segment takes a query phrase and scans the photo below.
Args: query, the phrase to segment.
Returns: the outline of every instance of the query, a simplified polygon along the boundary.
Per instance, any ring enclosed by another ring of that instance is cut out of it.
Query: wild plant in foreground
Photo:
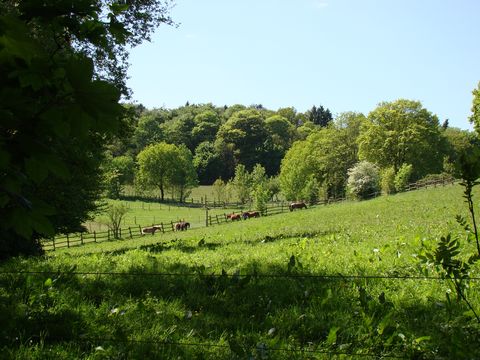
[[[457,295],[457,298],[465,303],[472,312],[479,324],[480,322],[480,317],[474,306],[468,296],[468,289],[470,289],[471,275],[472,268],[480,259],[480,244],[474,209],[473,196],[472,190],[476,185],[480,184],[478,180],[480,173],[480,149],[476,148],[471,153],[463,155],[459,161],[459,169],[463,179],[460,184],[464,189],[464,197],[468,207],[471,223],[461,215],[457,215],[456,220],[464,229],[468,243],[475,242],[475,250],[469,254],[467,249],[462,246],[458,237],[453,237],[450,233],[446,236],[442,236],[435,249],[424,251],[419,257],[420,261],[425,265],[433,264],[436,269],[444,278],[448,279]],[[447,292],[447,300],[450,302],[449,294]]]

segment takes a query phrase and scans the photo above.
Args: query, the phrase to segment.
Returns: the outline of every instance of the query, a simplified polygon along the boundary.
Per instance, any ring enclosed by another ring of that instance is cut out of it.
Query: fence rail
[[[41,242],[44,250],[49,251],[56,250],[60,248],[69,248],[75,246],[80,246],[85,244],[124,239],[131,239],[146,236],[150,236],[150,234],[142,234],[142,225],[138,225],[118,229],[118,234],[115,235],[113,231],[109,230],[101,232],[87,232],[68,234],[50,239],[46,239]],[[233,221],[226,216],[232,214],[243,214],[245,205],[240,203],[229,203],[210,201],[212,202],[205,201],[199,205],[206,209],[205,226],[211,226],[224,224]],[[434,179],[418,181],[407,186],[405,190],[410,191],[431,187],[436,187],[454,184],[456,180],[450,177],[439,177]],[[283,201],[278,202],[272,202],[261,212],[261,216],[269,216],[283,213],[289,210],[288,202]],[[175,231],[175,225],[178,221],[172,221],[165,223],[151,224],[159,227],[159,232],[163,233]],[[208,215],[208,209],[212,208],[237,208],[240,210],[225,214]],[[337,203],[346,201],[346,198],[328,198],[309,204],[312,205],[324,205]],[[382,193],[374,193],[371,197],[377,197]],[[153,231],[151,235],[155,235]]]

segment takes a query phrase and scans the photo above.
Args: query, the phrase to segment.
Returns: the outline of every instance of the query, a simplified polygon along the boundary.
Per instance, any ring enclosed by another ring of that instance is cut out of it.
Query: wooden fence
[[[55,250],[61,248],[69,248],[75,246],[80,246],[89,243],[95,243],[107,241],[131,239],[146,236],[150,236],[150,233],[146,235],[142,234],[142,226],[138,225],[133,227],[118,228],[118,237],[115,238],[113,231],[109,230],[101,232],[87,232],[68,234],[50,239],[46,239],[42,241],[43,248],[47,251]],[[206,210],[205,226],[211,226],[224,224],[233,221],[228,218],[226,213],[223,214],[209,215],[207,209],[215,207],[232,208],[239,207],[240,211],[229,214],[241,214],[246,211],[242,208],[246,205],[238,203],[222,203],[208,202],[202,205]],[[418,190],[423,188],[444,186],[456,183],[455,179],[447,177],[420,181],[408,185],[406,191]],[[268,204],[260,216],[269,216],[283,213],[290,210],[287,202],[282,201]],[[167,223],[162,223],[155,225],[161,228],[157,231],[162,233],[175,231],[175,227],[176,221]],[[345,201],[347,198],[331,198],[318,201],[309,205],[326,205]],[[374,193],[371,197],[378,197],[381,193]]]
[[[76,246],[80,246],[89,243],[97,243],[107,241],[123,240],[136,238],[144,236],[150,236],[155,234],[142,234],[142,226],[138,225],[133,227],[118,228],[118,238],[115,238],[114,231],[110,230],[99,232],[87,232],[75,233],[58,236],[52,239],[44,239],[41,244],[46,251],[56,250],[62,248],[68,248]],[[271,203],[261,214],[261,216],[268,216],[282,213],[289,210],[288,203],[283,202],[279,203]],[[226,216],[229,214],[225,213],[224,214],[206,215],[205,221],[205,225],[200,227],[211,226],[223,224],[229,222],[233,222]],[[163,233],[175,231],[175,225],[177,221],[166,223],[162,223],[155,225],[161,228],[157,232]],[[246,211],[241,210],[237,212],[233,212],[233,214],[242,214]]]

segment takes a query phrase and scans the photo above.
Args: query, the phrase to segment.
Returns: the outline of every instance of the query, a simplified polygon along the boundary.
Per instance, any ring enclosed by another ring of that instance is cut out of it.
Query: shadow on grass
[[[155,269],[140,268],[132,265],[126,275],[88,275],[65,271],[49,279],[41,276],[25,275],[0,275],[2,294],[0,298],[0,343],[3,348],[12,350],[18,346],[18,339],[42,340],[42,344],[81,343],[84,338],[104,338],[106,345],[116,341],[122,342],[124,351],[131,355],[138,350],[139,343],[127,343],[127,339],[146,341],[191,342],[218,344],[227,341],[231,354],[241,358],[251,352],[258,352],[259,343],[269,348],[309,349],[313,351],[352,354],[361,353],[417,359],[440,358],[480,358],[479,327],[463,315],[464,308],[455,302],[446,307],[439,307],[435,300],[426,303],[419,301],[413,306],[411,300],[394,305],[390,300],[389,280],[377,279],[351,280],[339,277],[323,278],[318,274],[310,274],[291,261],[282,267],[250,262],[245,268],[245,273],[226,273],[212,274],[204,267],[173,263],[166,267],[164,274],[154,273]],[[153,244],[143,249],[152,252],[163,251],[163,244]],[[80,351],[95,351],[81,347]]]

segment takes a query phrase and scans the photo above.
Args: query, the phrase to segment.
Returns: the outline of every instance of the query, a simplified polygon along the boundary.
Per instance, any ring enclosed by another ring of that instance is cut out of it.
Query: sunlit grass
[[[292,349],[316,349],[322,352],[309,354],[310,358],[321,359],[338,352],[401,356],[408,358],[474,358],[480,355],[479,330],[461,302],[457,302],[447,282],[442,280],[418,280],[422,275],[416,255],[422,246],[434,242],[447,233],[463,236],[462,230],[455,220],[457,214],[467,215],[460,186],[449,186],[444,188],[428,189],[365,201],[327,205],[266,217],[210,227],[193,228],[185,232],[157,234],[136,239],[106,242],[50,252],[45,259],[16,259],[2,266],[2,270],[59,271],[65,275],[14,276],[2,278],[2,318],[9,333],[35,334],[38,328],[47,331],[45,348],[22,347],[17,355],[43,354],[53,349],[60,352],[65,349],[92,359],[101,356],[92,349],[101,345],[105,356],[118,357],[122,352],[132,358],[246,358],[250,353],[260,358],[258,347]],[[61,347],[47,338],[56,335],[75,337],[108,338],[85,349],[75,343]],[[280,359],[302,358],[301,352],[270,351],[267,358]],[[210,344],[214,347],[187,347],[158,345],[163,340],[173,343],[182,342]],[[480,307],[477,282],[472,282],[470,289],[474,306]],[[143,348],[137,343],[118,343],[122,338],[146,341]],[[22,307],[29,309],[31,321],[23,317]],[[111,272],[131,275],[126,276],[94,274]],[[57,280],[48,287],[44,282],[50,277]],[[133,216],[141,216],[141,209],[132,210]],[[142,209],[147,213],[168,209]],[[473,269],[471,277],[478,276],[478,267]],[[463,241],[465,247],[474,245]],[[15,322],[7,321],[13,315]],[[429,275],[436,276],[432,268]]]

